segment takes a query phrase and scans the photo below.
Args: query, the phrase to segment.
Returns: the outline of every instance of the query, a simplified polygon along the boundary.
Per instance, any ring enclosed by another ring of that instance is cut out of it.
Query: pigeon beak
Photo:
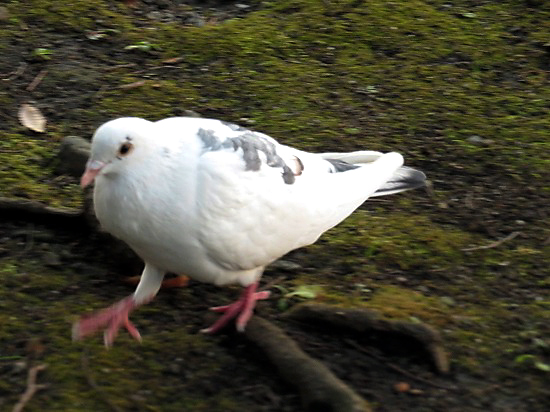
[[[96,177],[105,165],[105,163],[95,160],[93,161],[88,161],[85,171],[81,178],[80,183],[81,187],[84,188],[94,181]]]

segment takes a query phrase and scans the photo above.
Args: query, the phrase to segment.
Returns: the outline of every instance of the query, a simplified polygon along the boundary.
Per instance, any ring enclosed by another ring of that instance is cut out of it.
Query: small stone
[[[44,255],[43,260],[45,265],[51,267],[58,267],[62,265],[61,259],[60,259],[59,255],[55,253],[50,251],[51,252],[48,252]]]
[[[417,287],[417,290],[422,293],[429,293],[429,288],[423,285]]]
[[[9,19],[10,15],[10,14],[7,8],[3,6],[0,6],[0,21],[5,21]]]
[[[456,304],[456,303],[453,298],[446,296],[444,296],[440,298],[441,302],[448,306],[455,306]]]
[[[90,143],[85,138],[74,136],[67,136],[62,141],[57,156],[59,160],[58,165],[56,169],[56,173],[61,174],[65,174],[76,177],[80,177],[84,171],[87,160],[90,154]]]
[[[271,269],[275,269],[292,272],[298,270],[302,268],[301,265],[298,264],[294,262],[286,260],[278,260],[269,265]]]
[[[18,373],[24,371],[26,368],[27,370],[27,361],[21,360],[20,361],[16,361],[13,365],[13,369],[15,373]]]
[[[152,11],[148,13],[147,12],[146,17],[149,19],[153,20],[157,20],[158,21],[162,19],[162,13],[159,11]]]
[[[203,116],[197,112],[192,110],[186,109],[183,110],[184,115],[188,117],[200,118]]]
[[[130,399],[139,404],[142,404],[146,402],[147,400],[147,398],[142,395],[138,394],[131,394],[130,397]]]
[[[473,144],[479,145],[483,145],[487,146],[493,143],[493,140],[489,139],[486,139],[480,136],[476,135],[473,135],[469,137],[468,136],[467,141]]]
[[[409,394],[419,396],[424,394],[424,391],[420,389],[414,388],[413,388],[408,391]]]
[[[484,139],[481,137],[477,135],[472,135],[467,139],[470,143],[479,144],[483,143]]]
[[[236,5],[235,3],[235,7],[239,9],[244,10],[250,8],[250,5],[245,4],[241,3],[237,3]]]
[[[174,374],[176,375],[180,375],[181,374],[182,366],[176,363],[173,363],[169,365],[169,371]]]
[[[194,13],[190,13],[187,19],[187,24],[190,24],[197,27],[201,27],[205,26],[206,23],[204,19],[200,14],[193,12]]]
[[[239,121],[246,124],[251,125],[256,123],[256,121],[252,119],[244,117],[243,117],[239,119]]]

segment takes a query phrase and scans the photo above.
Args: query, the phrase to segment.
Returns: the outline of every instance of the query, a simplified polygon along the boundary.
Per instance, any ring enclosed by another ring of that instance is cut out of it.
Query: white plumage
[[[94,204],[96,214],[104,229],[126,242],[145,262],[146,266],[139,285],[133,295],[98,314],[79,320],[73,331],[76,339],[106,326],[105,344],[111,344],[120,326],[126,326],[135,338],[140,336],[127,317],[130,310],[154,298],[166,272],[183,273],[199,281],[217,284],[239,283],[247,287],[241,299],[234,304],[217,310],[227,312],[209,331],[217,330],[238,313],[237,327],[242,330],[251,315],[255,300],[267,297],[267,292],[255,292],[258,281],[266,265],[292,250],[315,242],[320,235],[343,220],[371,196],[394,193],[420,186],[424,183],[425,174],[404,166],[400,153],[361,152],[313,154],[279,144],[269,136],[217,120],[177,117],[154,122],[138,118],[121,118],[105,123],[94,133],[91,155],[81,182],[84,187],[95,179]]]

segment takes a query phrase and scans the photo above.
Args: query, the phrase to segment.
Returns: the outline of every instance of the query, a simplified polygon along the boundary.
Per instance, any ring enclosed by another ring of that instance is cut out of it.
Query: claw
[[[247,287],[246,287],[241,296],[237,301],[229,305],[214,307],[210,308],[210,310],[223,314],[212,326],[201,330],[202,333],[215,333],[227,325],[231,319],[236,318],[236,327],[239,332],[243,332],[253,313],[254,308],[258,300],[267,299],[270,295],[270,291],[264,291],[256,292],[258,284],[257,282]]]
[[[78,321],[73,324],[72,333],[72,338],[76,341],[94,333],[99,329],[106,328],[104,335],[104,342],[106,347],[112,346],[120,328],[124,327],[134,339],[141,341],[141,336],[138,330],[128,318],[129,315],[137,306],[131,295],[107,308],[88,316],[83,317]]]

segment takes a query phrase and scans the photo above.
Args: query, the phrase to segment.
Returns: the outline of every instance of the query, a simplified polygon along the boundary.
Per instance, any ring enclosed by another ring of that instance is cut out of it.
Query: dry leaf
[[[22,125],[34,131],[42,133],[45,132],[46,126],[46,119],[41,113],[39,109],[34,106],[24,103],[26,104],[22,104],[19,110],[18,115],[19,120]]]
[[[164,64],[174,64],[182,62],[185,59],[182,57],[176,57],[172,58],[166,59],[161,62]]]

